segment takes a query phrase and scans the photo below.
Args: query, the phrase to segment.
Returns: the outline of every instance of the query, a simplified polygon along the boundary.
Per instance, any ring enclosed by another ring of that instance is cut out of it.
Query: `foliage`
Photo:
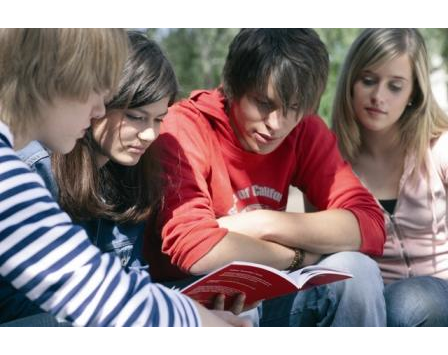
[[[181,96],[185,97],[193,90],[197,89],[212,88],[219,84],[222,70],[227,52],[228,46],[239,29],[227,29],[223,28],[211,29],[181,29],[171,29],[168,33],[160,42],[162,47],[173,64],[181,87]]]
[[[221,74],[229,44],[239,29],[228,29],[224,28],[212,29],[190,29],[180,28],[178,29],[147,29],[148,34],[160,43],[174,67],[181,87],[181,97],[186,97],[192,90],[216,87],[220,82]],[[332,29],[316,29],[327,47],[330,54],[330,70],[327,87],[320,104],[319,114],[329,123],[333,99],[339,71],[349,47],[361,30],[349,28],[336,28]],[[421,29],[427,43],[430,55],[439,54],[444,60],[441,65],[448,67],[448,29]]]

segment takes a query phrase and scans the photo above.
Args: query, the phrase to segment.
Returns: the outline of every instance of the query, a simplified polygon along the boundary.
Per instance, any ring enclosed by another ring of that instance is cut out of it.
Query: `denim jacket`
[[[141,254],[142,241],[145,223],[118,223],[104,219],[95,219],[79,223],[86,231],[92,243],[104,252],[115,252],[120,258],[123,266],[129,268],[148,268],[144,264]],[[57,200],[58,188],[52,172],[51,165],[50,152],[46,149],[37,141],[33,141],[21,150],[17,151],[18,156],[41,176],[48,190],[52,193],[53,197]]]
[[[58,194],[58,188],[53,176],[51,168],[51,161],[50,156],[51,152],[43,147],[38,141],[33,141],[22,149],[17,151],[16,152],[20,159],[26,163],[31,169],[39,174],[43,180],[47,189],[50,191],[54,199],[57,200]]]

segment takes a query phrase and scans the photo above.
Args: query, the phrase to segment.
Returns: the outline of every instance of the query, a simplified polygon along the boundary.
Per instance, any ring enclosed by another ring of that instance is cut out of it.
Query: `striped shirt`
[[[110,254],[103,254],[91,244],[85,232],[81,227],[74,225],[68,215],[62,211],[45,188],[40,177],[29,169],[27,165],[21,161],[12,148],[12,136],[7,126],[0,122],[0,274],[12,285],[45,310],[78,326],[200,326],[200,320],[196,307],[190,299],[177,292],[151,282],[147,271],[132,271],[126,272],[122,269],[119,258]]]

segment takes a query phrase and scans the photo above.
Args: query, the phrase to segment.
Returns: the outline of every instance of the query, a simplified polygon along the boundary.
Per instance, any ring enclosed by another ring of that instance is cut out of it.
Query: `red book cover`
[[[235,261],[207,275],[188,286],[181,291],[183,293],[199,302],[208,308],[212,308],[214,300],[217,294],[221,293],[226,296],[225,310],[229,308],[232,302],[233,297],[239,293],[246,293],[246,304],[252,304],[257,301],[270,299],[290,293],[301,291],[316,286],[346,279],[352,277],[352,275],[343,271],[328,268],[315,265],[303,268],[289,274],[267,266],[253,263]]]

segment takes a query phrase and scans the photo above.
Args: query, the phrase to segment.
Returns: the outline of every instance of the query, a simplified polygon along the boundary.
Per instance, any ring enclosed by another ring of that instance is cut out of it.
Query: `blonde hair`
[[[91,91],[115,90],[121,75],[128,51],[128,41],[125,31],[121,29],[67,29],[0,29],[0,119],[8,125],[13,133],[26,131],[28,124],[40,119],[40,111],[43,103],[50,104],[56,97],[86,101]]]
[[[405,110],[398,122],[400,130],[400,136],[396,138],[406,154],[414,154],[416,159],[415,172],[421,169],[426,169],[425,160],[425,155],[432,139],[439,137],[442,133],[448,129],[448,117],[439,107],[433,95],[430,83],[428,57],[426,47],[422,36],[417,29],[366,29],[359,36],[352,45],[345,60],[339,79],[334,100],[332,118],[333,128],[338,138],[340,150],[344,157],[352,163],[356,160],[361,148],[361,137],[359,123],[356,118],[352,103],[353,86],[363,70],[378,67],[390,60],[405,54],[408,55],[411,64],[413,76],[413,91],[411,95],[411,104]]]

